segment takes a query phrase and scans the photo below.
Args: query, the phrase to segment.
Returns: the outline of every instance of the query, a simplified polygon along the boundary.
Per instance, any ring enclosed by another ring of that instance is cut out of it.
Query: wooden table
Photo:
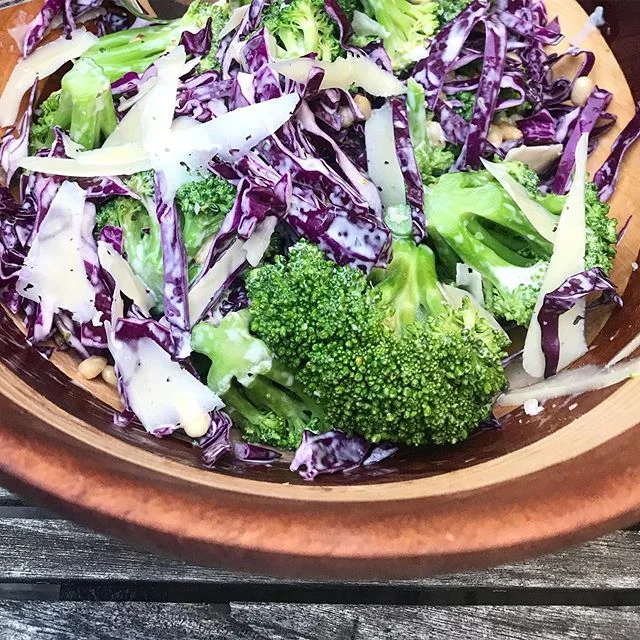
[[[199,567],[136,550],[119,541],[96,534],[25,502],[0,488],[0,640],[162,640],[166,639],[283,640],[504,640],[635,640],[640,638],[640,528],[621,531],[572,550],[534,560],[477,573],[396,582],[340,584],[282,580]]]

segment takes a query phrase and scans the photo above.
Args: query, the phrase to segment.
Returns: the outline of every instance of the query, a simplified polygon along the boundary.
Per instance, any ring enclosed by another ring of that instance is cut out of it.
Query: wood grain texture
[[[362,606],[350,607],[277,605],[237,604],[232,603],[231,616],[271,640],[449,640],[457,638],[469,640],[631,640],[640,636],[640,608],[618,609],[600,609],[553,607],[455,607],[451,608]]]
[[[36,581],[121,581],[168,582],[178,585],[192,584],[231,585],[238,587],[269,585],[284,587],[303,584],[322,586],[320,582],[279,579],[203,567],[136,550],[118,540],[102,536],[64,520],[47,520],[0,517],[0,582]],[[524,562],[473,573],[449,575],[415,580],[354,582],[351,586],[401,587],[407,590],[454,588],[618,589],[637,589],[640,585],[640,566],[637,561],[637,553],[640,548],[640,531],[621,531],[570,550]],[[323,583],[328,589],[332,583]]]
[[[57,603],[0,601],[0,640],[167,640],[185,636],[192,640],[384,640],[481,640],[631,640],[640,636],[640,608],[492,607],[419,607],[302,605],[252,604],[231,603],[230,608],[212,605],[163,603]]]

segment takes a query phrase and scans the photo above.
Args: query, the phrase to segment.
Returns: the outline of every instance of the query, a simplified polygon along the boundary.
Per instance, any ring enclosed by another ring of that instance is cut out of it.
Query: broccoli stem
[[[144,27],[117,32],[103,36],[82,57],[90,59],[102,67],[109,80],[113,82],[129,71],[140,73],[147,69],[157,58],[169,51],[178,44],[185,26],[180,21],[149,27]]]
[[[61,83],[60,106],[59,113],[60,121],[59,126],[68,130],[72,140],[80,144],[86,149],[93,149],[100,146],[101,142],[112,133],[117,124],[117,120],[109,83],[101,68],[91,60],[80,59],[74,66],[63,78]]]

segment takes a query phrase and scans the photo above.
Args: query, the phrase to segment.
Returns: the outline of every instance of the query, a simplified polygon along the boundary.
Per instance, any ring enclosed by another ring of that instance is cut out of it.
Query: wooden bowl
[[[640,513],[640,386],[634,380],[610,389],[546,403],[545,411],[533,419],[517,409],[506,417],[502,431],[483,431],[459,447],[404,454],[379,467],[305,484],[281,465],[268,468],[237,464],[212,472],[201,468],[198,451],[178,439],[155,439],[134,429],[116,431],[111,425],[111,411],[118,401],[105,385],[81,382],[75,374],[76,362],[64,353],[48,361],[26,343],[21,330],[7,313],[0,309],[0,470],[6,485],[91,526],[198,562],[268,573],[331,578],[408,577],[508,561],[574,543],[637,520]],[[608,319],[585,362],[605,362],[639,331],[640,275],[631,273],[640,243],[640,216],[635,217],[621,246],[614,277],[621,288],[626,288],[625,308]],[[615,93],[613,110],[624,124],[635,111],[632,96],[623,74],[605,41],[597,33],[585,45],[598,53],[595,80]],[[640,147],[630,153],[613,205],[613,212],[623,223],[640,199],[640,182],[634,174],[640,158]],[[36,11],[37,2],[0,13],[3,85],[19,54],[6,29]],[[582,28],[587,14],[572,0],[552,0],[549,8],[561,14],[565,33],[572,35]],[[592,159],[594,168],[602,161],[619,128],[606,138]],[[625,2],[609,3],[622,9]]]

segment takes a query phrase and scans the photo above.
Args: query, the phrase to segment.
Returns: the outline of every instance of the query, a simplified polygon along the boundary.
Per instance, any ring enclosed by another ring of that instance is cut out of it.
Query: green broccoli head
[[[451,21],[461,13],[465,9],[468,7],[472,0],[437,0],[437,6],[436,13],[441,25],[443,25]]]
[[[274,359],[273,354],[265,343],[250,333],[250,315],[247,309],[225,315],[218,326],[206,322],[197,324],[192,330],[192,349],[205,355],[211,360],[207,383],[214,391],[222,397],[231,416],[242,429],[244,438],[251,442],[262,443],[286,449],[294,449],[299,445],[304,429],[316,431],[322,428],[322,413],[316,403],[305,395],[296,385],[294,376],[280,366]]]
[[[122,227],[127,259],[133,270],[156,295],[157,300],[162,300],[163,280],[162,250],[159,226],[154,211],[154,172],[149,170],[124,178],[126,184],[141,200],[122,196],[114,197],[98,207],[96,233],[107,225]],[[180,214],[182,235],[189,264],[189,274],[192,279],[201,269],[197,263],[198,254],[219,229],[226,214],[233,206],[236,190],[233,185],[214,175],[199,177],[180,186],[176,193],[176,206]]]
[[[613,267],[613,261],[616,255],[617,241],[617,219],[609,217],[610,206],[600,200],[597,188],[593,182],[588,182],[586,186],[586,243],[585,264],[586,268],[600,267],[606,274],[610,273]]]
[[[62,79],[60,90],[51,94],[42,104],[30,132],[30,143],[33,151],[50,146],[54,139],[53,128],[58,127],[68,132],[72,140],[88,150],[99,147],[102,143],[115,129],[117,121],[109,80],[100,67],[91,60],[80,59]]]
[[[435,257],[425,245],[419,248],[407,237],[398,240],[397,255],[382,283],[373,288],[361,271],[329,262],[318,248],[303,241],[293,246],[287,259],[281,257],[249,273],[246,287],[251,300],[252,330],[272,348],[283,365],[296,369],[296,379],[304,391],[324,408],[326,423],[349,432],[358,432],[373,441],[391,440],[411,445],[455,443],[466,437],[490,412],[492,398],[504,385],[501,363],[503,340],[476,317],[467,302],[459,312],[449,307],[435,276]],[[396,304],[402,306],[402,312],[395,313]]]
[[[163,296],[164,285],[160,228],[155,215],[150,215],[149,210],[141,201],[128,197],[118,196],[110,199],[97,208],[96,232],[108,225],[120,227],[123,233],[123,241],[126,258],[133,271],[155,295],[160,307]]]
[[[529,324],[553,249],[553,245],[540,236],[500,185],[486,171],[449,174],[441,177],[426,195],[425,204],[433,243],[448,272],[454,271],[456,261],[468,264],[482,275],[487,308],[497,317],[525,326]],[[595,187],[588,183],[586,201],[587,244],[585,262],[588,269],[597,266],[609,273],[615,256],[616,222],[608,217],[608,206],[600,202]],[[527,188],[533,199],[555,216],[561,213],[567,197],[541,193],[538,188],[539,178],[522,163],[508,163],[510,174]]]
[[[449,147],[441,148],[431,143],[428,133],[428,128],[433,115],[426,110],[426,105],[424,88],[410,77],[407,83],[407,105],[411,139],[417,164],[422,180],[426,184],[430,184],[439,176],[447,172],[455,162],[455,156]]]
[[[469,91],[462,91],[457,93],[453,96],[455,100],[459,101],[461,104],[453,108],[455,112],[459,114],[464,120],[468,122],[471,120],[475,104],[476,96],[475,92]]]
[[[233,207],[237,189],[230,183],[214,174],[203,178],[199,177],[180,186],[176,193],[176,203],[182,219],[182,230],[183,240],[189,257],[194,259],[207,240],[217,233],[227,212]]]
[[[94,45],[83,54],[82,59],[90,59],[97,63],[112,82],[130,71],[141,73],[151,65],[156,59],[172,50],[179,42],[182,34],[185,30],[196,31],[205,27],[210,17],[212,21],[212,52],[201,63],[212,68],[216,66],[215,53],[218,47],[219,33],[229,16],[229,4],[214,4],[201,0],[191,3],[184,17],[161,24],[157,24],[111,33],[101,37]]]
[[[428,41],[438,29],[438,19],[436,14],[438,7],[437,1],[430,1],[413,3],[408,0],[363,0],[364,11],[387,31],[388,35],[383,40],[384,46],[391,59],[394,70],[401,71],[413,63],[424,57]]]
[[[276,0],[267,5],[263,13],[262,19],[270,34],[274,37],[277,44],[277,57],[285,59],[301,57],[310,53],[316,53],[319,60],[326,61],[331,61],[340,56],[342,52],[337,25],[326,12],[324,0]]]

